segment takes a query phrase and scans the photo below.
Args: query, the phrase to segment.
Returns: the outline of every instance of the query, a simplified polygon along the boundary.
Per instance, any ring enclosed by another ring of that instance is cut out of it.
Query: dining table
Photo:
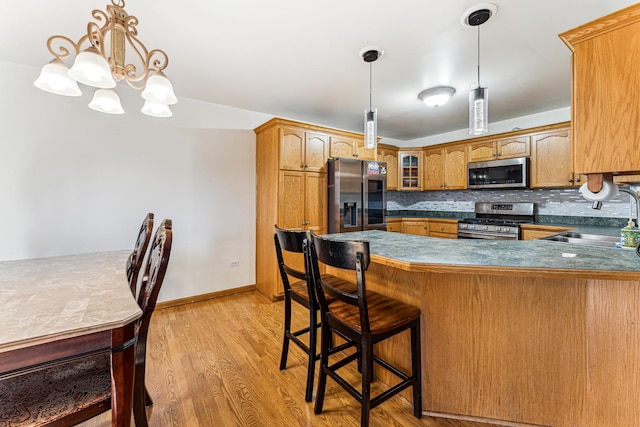
[[[27,259],[0,261],[0,378],[21,375],[58,362],[80,358],[94,353],[107,351],[111,353],[112,426],[127,427],[131,424],[135,362],[135,322],[143,314],[130,289],[126,275],[126,261],[131,250],[112,251]]]

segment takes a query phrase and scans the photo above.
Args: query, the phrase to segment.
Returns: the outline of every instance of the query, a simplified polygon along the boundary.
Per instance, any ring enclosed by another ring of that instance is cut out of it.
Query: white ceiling
[[[378,108],[378,132],[380,136],[403,141],[465,128],[468,124],[468,89],[477,79],[477,29],[461,24],[464,12],[483,2],[466,0],[322,0],[253,0],[209,1],[127,0],[126,11],[139,19],[139,39],[150,49],[162,49],[169,55],[167,73],[178,96],[354,131],[362,132],[363,110],[369,106],[369,66],[358,54],[364,47],[377,46],[386,52],[373,66],[373,107]],[[560,33],[634,3],[627,0],[488,0],[498,7],[497,13],[481,27],[481,79],[489,85],[489,118],[493,122],[568,106],[570,102],[570,51],[558,37]],[[0,60],[41,68],[51,57],[45,44],[50,35],[61,34],[76,40],[85,32],[93,9],[104,9],[109,0],[19,0],[0,16]],[[436,109],[427,107],[416,98],[423,89],[439,85],[454,86],[457,91],[449,103]]]

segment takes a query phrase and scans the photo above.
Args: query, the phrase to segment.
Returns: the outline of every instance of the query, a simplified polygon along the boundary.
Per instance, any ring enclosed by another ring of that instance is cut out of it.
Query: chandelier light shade
[[[438,107],[443,105],[452,97],[456,90],[452,87],[446,86],[439,86],[431,88],[422,91],[417,97],[429,107]]]
[[[65,63],[59,59],[56,58],[42,68],[40,75],[34,83],[35,86],[42,90],[52,93],[65,96],[79,96],[82,94],[75,80],[68,75],[69,69]]]
[[[54,35],[48,39],[47,46],[54,59],[42,68],[39,78],[33,83],[36,87],[52,93],[68,96],[77,96],[82,95],[77,82],[97,89],[89,106],[91,109],[111,114],[124,114],[119,97],[114,90],[119,82],[123,81],[136,90],[142,90],[142,96],[145,102],[141,110],[144,114],[156,117],[168,117],[172,115],[168,106],[177,102],[173,87],[163,71],[168,66],[168,58],[165,52],[158,49],[148,50],[138,38],[138,19],[124,11],[125,0],[111,0],[111,4],[106,6],[106,11],[93,10],[92,15],[96,22],[88,22],[87,32],[75,42],[66,36]],[[70,70],[64,61],[75,54],[74,62]]]
[[[372,63],[376,61],[384,52],[376,48],[370,47],[360,51],[361,56],[365,62],[369,63],[369,108],[364,110],[364,135],[365,147],[368,149],[375,149],[377,144],[377,109],[372,108]]]
[[[472,85],[469,94],[469,135],[480,135],[488,132],[488,86],[480,80],[480,26],[489,20],[489,19],[497,9],[495,5],[491,4],[486,4],[472,10],[468,15],[466,19],[466,24],[473,27],[477,27],[477,82]]]
[[[124,110],[121,105],[119,97],[116,92],[110,89],[99,89],[95,91],[92,101],[91,101],[88,108],[101,112],[111,114],[124,114]]]

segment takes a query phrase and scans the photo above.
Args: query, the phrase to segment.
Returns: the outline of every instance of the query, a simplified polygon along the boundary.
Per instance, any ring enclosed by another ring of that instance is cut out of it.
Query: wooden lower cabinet
[[[419,220],[403,220],[402,232],[408,234],[427,236],[429,235],[429,219]]]
[[[457,220],[443,219],[429,219],[429,236],[432,237],[448,238],[457,239]]]
[[[387,231],[390,232],[402,232],[403,222],[402,218],[393,218],[389,219],[388,217],[387,222]]]
[[[533,240],[542,238],[557,234],[572,229],[569,227],[553,226],[549,226],[533,224],[522,224],[520,227],[520,240]]]

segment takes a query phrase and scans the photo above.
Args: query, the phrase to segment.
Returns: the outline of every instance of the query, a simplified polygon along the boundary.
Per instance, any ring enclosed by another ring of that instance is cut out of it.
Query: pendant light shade
[[[480,82],[480,26],[486,22],[497,10],[496,6],[492,4],[479,5],[468,14],[465,20],[467,25],[477,28],[477,82],[472,85],[469,94],[469,135],[481,135],[488,132],[488,86]]]
[[[488,88],[476,85],[473,86],[476,86],[472,88],[469,93],[469,134],[474,135],[480,135],[488,132]]]
[[[377,109],[372,108],[372,62],[376,61],[384,52],[376,48],[370,47],[360,51],[361,56],[365,62],[369,63],[369,108],[364,110],[364,135],[365,147],[368,149],[375,149],[377,144]]]
[[[377,109],[366,109],[364,113],[365,144],[366,149],[372,149],[376,148],[377,136]]]

